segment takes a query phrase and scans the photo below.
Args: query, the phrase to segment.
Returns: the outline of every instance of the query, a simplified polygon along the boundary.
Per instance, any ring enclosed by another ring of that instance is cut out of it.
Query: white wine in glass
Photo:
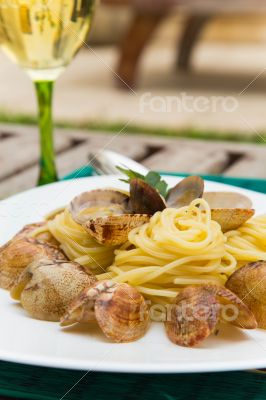
[[[68,65],[84,42],[90,28],[94,8],[95,0],[0,0],[0,46],[10,58],[27,72],[35,84],[39,107],[39,121],[41,144],[41,151],[39,184],[51,183],[57,180],[53,139],[52,100],[54,82]]]

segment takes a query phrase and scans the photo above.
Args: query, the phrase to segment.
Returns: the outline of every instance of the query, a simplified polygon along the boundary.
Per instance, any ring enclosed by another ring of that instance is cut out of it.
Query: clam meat
[[[75,198],[71,203],[69,209],[73,219],[85,229],[98,243],[110,246],[117,246],[126,242],[130,231],[148,222],[151,216],[158,211],[163,211],[167,206],[176,207],[180,207],[184,205],[189,205],[191,201],[202,196],[204,188],[204,183],[202,179],[198,177],[189,177],[180,182],[177,186],[170,191],[168,196],[167,201],[160,195],[159,191],[143,180],[138,178],[132,179],[130,183],[130,195],[114,189],[101,189],[83,193]]]

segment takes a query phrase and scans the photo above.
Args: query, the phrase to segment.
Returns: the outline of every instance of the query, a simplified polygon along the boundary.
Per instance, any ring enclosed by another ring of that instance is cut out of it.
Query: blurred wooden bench
[[[120,79],[117,80],[118,85],[125,89],[135,86],[139,61],[146,47],[157,29],[163,20],[168,17],[169,13],[175,11],[184,13],[187,17],[186,23],[180,41],[177,62],[177,68],[184,70],[190,69],[193,51],[206,24],[215,16],[226,13],[229,14],[266,13],[266,0],[103,0],[104,3],[113,6],[124,4],[132,6],[134,13],[132,22],[120,48],[120,54],[117,69],[117,73]]]
[[[79,131],[67,129],[56,129],[56,145],[57,161],[60,177],[89,163],[89,153],[105,149],[113,150],[126,155],[142,163],[152,170],[171,172],[205,174],[223,174],[227,176],[266,178],[265,162],[266,156],[266,145],[244,144],[229,142],[206,141],[143,135],[139,134],[127,134],[115,135],[110,133]],[[0,199],[35,186],[38,174],[38,127],[0,124]]]

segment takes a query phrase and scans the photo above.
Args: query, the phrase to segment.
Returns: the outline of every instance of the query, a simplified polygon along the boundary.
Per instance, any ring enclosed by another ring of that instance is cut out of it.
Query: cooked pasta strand
[[[226,233],[227,241],[226,248],[229,253],[237,260],[239,267],[248,262],[262,260],[266,260],[266,214],[258,217],[254,217],[243,225],[237,230]]]
[[[56,215],[54,219],[47,221],[47,228],[60,244],[62,249],[70,260],[75,261],[86,267],[90,267],[95,274],[104,273],[107,267],[108,267],[112,264],[114,257],[114,249],[110,247],[107,247],[97,243],[84,229],[81,225],[77,224],[73,219],[69,211],[66,208],[61,214]]]
[[[236,260],[226,249],[226,238],[222,232],[219,224],[211,220],[211,211],[206,201],[201,198],[192,202],[190,206],[178,209],[168,208],[161,212],[156,213],[147,224],[133,230],[129,234],[129,243],[121,249],[115,251],[115,263],[107,270],[115,275],[113,279],[118,282],[126,282],[138,288],[146,297],[155,302],[160,298],[164,298],[165,303],[177,294],[180,289],[189,284],[216,283],[223,285],[236,268]],[[106,275],[99,275],[98,279],[104,279]]]

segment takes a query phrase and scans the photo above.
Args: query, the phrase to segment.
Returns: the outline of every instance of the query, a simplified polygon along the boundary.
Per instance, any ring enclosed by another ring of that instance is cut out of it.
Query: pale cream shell
[[[22,273],[13,286],[11,290],[11,297],[21,302],[22,306],[32,318],[49,321],[59,321],[64,314],[71,303],[81,292],[86,287],[94,283],[96,279],[89,270],[76,263],[64,261],[52,260],[48,260],[42,259],[32,264]]]

